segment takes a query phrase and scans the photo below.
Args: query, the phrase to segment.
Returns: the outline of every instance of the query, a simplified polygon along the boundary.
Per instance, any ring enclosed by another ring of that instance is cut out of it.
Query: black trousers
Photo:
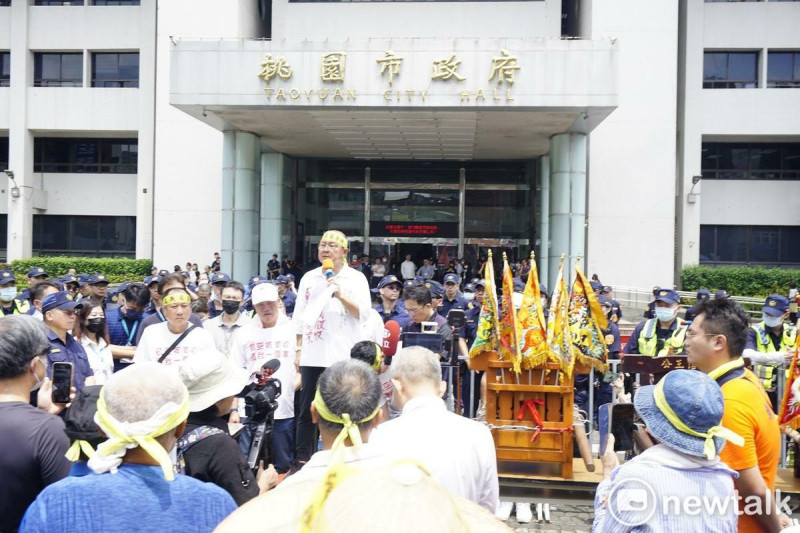
[[[301,366],[300,369],[302,386],[299,392],[299,401],[295,406],[296,431],[295,450],[295,459],[299,462],[307,462],[313,453],[317,452],[318,432],[316,426],[312,423],[310,409],[316,392],[318,379],[326,367],[307,367]]]

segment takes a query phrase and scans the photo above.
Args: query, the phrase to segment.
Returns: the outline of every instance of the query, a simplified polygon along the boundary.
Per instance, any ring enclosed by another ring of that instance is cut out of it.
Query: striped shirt
[[[649,449],[612,472],[610,479],[604,479],[598,486],[595,498],[595,517],[593,527],[594,532],[694,533],[698,531],[737,532],[738,518],[733,479],[739,475],[717,459],[711,461],[683,454],[660,444]]]

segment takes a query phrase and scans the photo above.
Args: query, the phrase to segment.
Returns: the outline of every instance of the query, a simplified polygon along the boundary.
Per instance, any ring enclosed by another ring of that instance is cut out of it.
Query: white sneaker
[[[528,523],[532,521],[532,515],[531,506],[529,503],[519,502],[515,502],[516,512],[516,519],[518,523]]]
[[[509,501],[501,501],[496,510],[495,515],[499,520],[504,522],[508,520],[514,506],[514,503]]]

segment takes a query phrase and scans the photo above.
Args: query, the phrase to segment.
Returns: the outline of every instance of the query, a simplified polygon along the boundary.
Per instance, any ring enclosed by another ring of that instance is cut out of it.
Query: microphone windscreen
[[[334,269],[334,265],[333,260],[329,258],[325,258],[322,262],[322,268],[323,272],[328,270],[332,270]]]
[[[390,320],[385,323],[382,344],[382,349],[385,356],[389,357],[395,355],[399,340],[401,328],[397,322],[393,320]]]
[[[273,372],[277,371],[280,367],[281,365],[280,360],[274,358],[268,361],[262,365],[262,370],[266,370],[268,369],[273,371]]]

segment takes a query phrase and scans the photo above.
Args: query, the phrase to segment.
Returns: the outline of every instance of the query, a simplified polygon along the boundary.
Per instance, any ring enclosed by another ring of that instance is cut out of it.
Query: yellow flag
[[[516,311],[513,304],[513,276],[504,251],[503,257],[504,264],[503,269],[502,292],[501,310],[500,317],[500,353],[505,361],[512,361],[514,372],[519,373],[521,370],[520,366],[521,360],[519,348],[519,324],[517,320]]]
[[[566,377],[571,375],[574,364],[574,360],[569,325],[569,295],[566,281],[563,275],[564,256],[562,255],[551,302],[547,330],[547,337],[550,350],[550,357],[559,363]]]
[[[588,280],[577,264],[575,265],[576,272],[569,304],[569,325],[576,358],[582,363],[590,365],[600,371],[605,371],[608,357],[608,351],[602,330],[608,327],[607,319]]]
[[[488,258],[484,268],[485,291],[484,301],[481,310],[475,339],[469,353],[470,357],[474,357],[484,352],[499,352],[498,309],[495,285],[493,263],[491,250],[488,251]]]
[[[541,299],[540,285],[534,253],[531,252],[530,269],[520,309],[517,316],[520,330],[519,341],[520,353],[523,368],[527,369],[544,363],[548,357],[548,353],[546,325]]]

